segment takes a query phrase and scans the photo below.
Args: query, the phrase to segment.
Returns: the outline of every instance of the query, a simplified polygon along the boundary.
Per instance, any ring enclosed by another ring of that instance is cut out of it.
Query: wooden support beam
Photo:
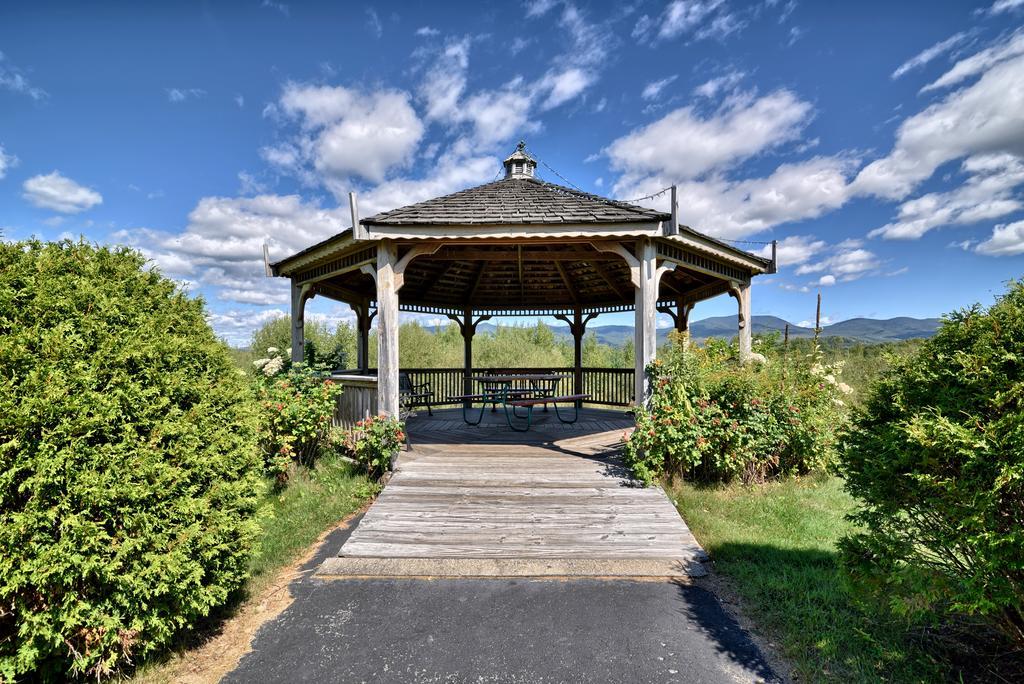
[[[357,354],[357,367],[364,373],[368,373],[369,369],[369,335],[373,319],[376,315],[376,310],[371,310],[368,299],[357,304],[351,305],[356,314]]]
[[[304,308],[307,301],[312,296],[310,284],[299,285],[292,281],[291,286],[291,362],[296,363],[302,363],[304,359]]]
[[[378,246],[377,254],[378,258],[376,274],[378,317],[378,408],[382,414],[399,418],[399,395],[398,304],[399,300],[395,277],[395,267],[398,261],[396,247],[391,240],[382,240]]]
[[[582,344],[587,324],[596,317],[597,313],[591,313],[584,317],[580,306],[575,306],[572,319],[561,313],[553,318],[566,322],[574,339],[574,389],[573,393],[578,395],[583,394]],[[576,408],[581,408],[583,400],[576,400]]]
[[[486,264],[485,262],[481,262],[478,267],[473,279],[471,286],[467,289],[464,301],[468,304],[473,302],[474,297],[484,274]]]
[[[554,264],[570,296],[575,304],[579,304],[580,300],[579,294],[566,269],[563,263],[559,261],[555,261]]]
[[[641,275],[640,270],[641,264],[640,259],[631,252],[623,245],[617,242],[599,242],[592,243],[595,249],[604,252],[613,253],[618,255],[625,260],[630,270],[631,277],[631,281],[635,287],[639,288]]]
[[[657,266],[657,249],[651,240],[645,239],[639,244],[637,257],[633,257],[638,266],[634,267],[635,303],[634,342],[635,364],[635,376],[634,401],[637,406],[647,403],[650,392],[650,383],[646,371],[648,365],[654,360],[656,353],[656,315],[658,277],[660,277]]]
[[[438,270],[436,274],[427,281],[420,289],[420,296],[426,299],[433,289],[457,263],[456,261],[448,261]]]
[[[595,270],[612,290],[621,298],[626,301],[629,301],[632,297],[624,291],[622,289],[615,281],[614,277],[609,274],[603,264],[599,263],[593,263],[592,265]]]
[[[751,360],[752,352],[751,307],[750,282],[730,281],[729,286],[729,292],[738,302],[738,333],[739,359],[742,364]]]
[[[409,264],[417,257],[436,253],[444,244],[439,242],[438,243],[417,245],[411,248],[402,258],[398,260],[394,267],[394,271],[396,280],[396,290],[400,290],[404,284],[404,273]]]
[[[472,340],[480,323],[492,318],[492,315],[480,315],[474,320],[472,309],[467,306],[461,316],[449,313],[445,315],[457,324],[464,341],[464,358],[463,395],[473,394],[472,379]],[[472,402],[464,399],[464,407],[468,409]]]

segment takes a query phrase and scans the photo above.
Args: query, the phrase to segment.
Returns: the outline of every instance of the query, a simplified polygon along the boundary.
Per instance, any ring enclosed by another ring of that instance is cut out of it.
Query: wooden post
[[[291,280],[291,363],[302,363],[304,359],[304,307],[306,302],[310,297],[311,284],[298,285]]]
[[[678,210],[677,187],[674,183],[671,187],[671,193],[670,197],[671,205],[671,216],[668,233],[670,235],[676,235],[679,233],[678,226]]]
[[[737,299],[738,307],[738,329],[739,359],[741,363],[745,363],[751,359],[752,351],[752,336],[750,283],[733,281],[730,284],[730,295]]]
[[[821,319],[821,294],[820,290],[817,294],[817,302],[814,335],[816,342],[822,331],[820,323]]]
[[[635,308],[634,341],[635,367],[634,405],[644,404],[649,397],[650,384],[646,375],[646,366],[655,359],[657,344],[656,335],[657,329],[656,320],[659,282],[664,273],[672,270],[676,267],[674,263],[666,263],[661,266],[657,266],[657,246],[650,238],[643,238],[637,242],[637,254],[633,254],[621,244],[616,242],[595,242],[591,244],[597,251],[618,253],[626,262],[630,270],[630,278],[635,290],[634,304]]]
[[[574,371],[573,394],[583,394],[582,350],[582,343],[585,332],[585,325],[582,315],[582,310],[579,306],[575,306],[573,316],[573,323],[571,330],[574,340]],[[581,405],[582,401],[577,400],[576,405],[578,409]]]
[[[471,395],[473,388],[472,369],[472,339],[478,326],[481,322],[491,319],[492,315],[481,315],[474,321],[471,307],[466,306],[461,317],[453,314],[445,314],[458,325],[464,341],[464,358],[463,395]],[[467,399],[462,401],[465,408],[470,408],[472,401]]]
[[[371,314],[368,300],[354,306],[356,314],[356,319],[357,367],[362,373],[367,374],[369,370],[369,335],[371,326],[371,322],[375,314]]]
[[[573,394],[583,394],[584,382],[582,360],[582,344],[587,324],[598,314],[592,313],[584,317],[580,306],[575,306],[572,319],[560,314],[553,317],[567,323],[574,338],[574,359]],[[581,408],[583,401],[577,399],[576,404],[577,408]]]
[[[382,415],[398,417],[399,413],[398,293],[395,270],[397,259],[397,249],[391,240],[381,240],[377,248],[377,266],[376,273],[378,348],[378,408]]]
[[[657,252],[655,243],[649,239],[644,239],[639,242],[636,258],[638,262],[638,283],[635,283],[635,378],[634,401],[637,406],[645,404],[650,394],[650,383],[646,373],[647,366],[654,361],[656,354],[656,336],[657,330],[656,319],[657,297],[659,275],[656,260]]]
[[[463,315],[463,321],[461,325],[461,330],[464,342],[464,371],[463,394],[468,395],[472,394],[473,387],[472,372],[473,363],[472,358],[472,341],[475,331],[475,327],[472,320],[473,316],[471,308],[467,306],[464,310]],[[468,408],[471,403],[469,400],[464,400],[464,405]]]

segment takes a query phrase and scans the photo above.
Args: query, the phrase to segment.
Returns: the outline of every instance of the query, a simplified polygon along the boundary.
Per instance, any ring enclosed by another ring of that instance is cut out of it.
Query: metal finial
[[[520,140],[517,145],[516,150],[516,151],[523,152],[525,149],[526,144],[524,140]]]

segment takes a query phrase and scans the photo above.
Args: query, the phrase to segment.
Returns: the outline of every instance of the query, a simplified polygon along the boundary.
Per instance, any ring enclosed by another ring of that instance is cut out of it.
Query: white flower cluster
[[[275,347],[269,347],[266,352],[272,355],[270,357],[256,360],[252,363],[256,368],[262,371],[264,375],[270,377],[280,372],[284,366],[284,360],[281,356],[277,356],[278,349]]]
[[[843,394],[848,395],[853,392],[852,387],[845,383],[837,380],[836,374],[840,373],[842,368],[842,362],[827,366],[817,363],[811,367],[810,372],[814,375],[820,377],[829,384],[835,387]],[[836,399],[837,405],[842,405],[841,400]]]

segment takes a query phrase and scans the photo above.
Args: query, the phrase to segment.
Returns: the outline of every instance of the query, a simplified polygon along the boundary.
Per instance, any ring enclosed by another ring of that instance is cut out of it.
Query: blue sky
[[[820,288],[828,319],[934,315],[992,297],[1024,269],[1024,1],[852,3],[714,0],[625,2],[311,3],[252,1],[216,3],[4,3],[0,13],[0,226],[4,238],[84,236],[91,241],[134,245],[161,269],[207,299],[217,332],[233,343],[245,343],[253,327],[288,308],[286,282],[263,277],[260,246],[267,241],[276,259],[347,227],[347,192],[358,191],[363,215],[490,181],[520,137],[543,162],[539,175],[561,184],[550,168],[584,189],[619,199],[635,198],[674,183],[679,186],[681,221],[711,235],[752,241],[781,240],[781,273],[755,280],[754,311],[806,322]],[[348,307],[314,299],[310,311],[331,321],[348,319]],[[733,300],[723,297],[698,305],[695,318],[736,312]],[[597,324],[631,322],[629,315],[599,317]]]

